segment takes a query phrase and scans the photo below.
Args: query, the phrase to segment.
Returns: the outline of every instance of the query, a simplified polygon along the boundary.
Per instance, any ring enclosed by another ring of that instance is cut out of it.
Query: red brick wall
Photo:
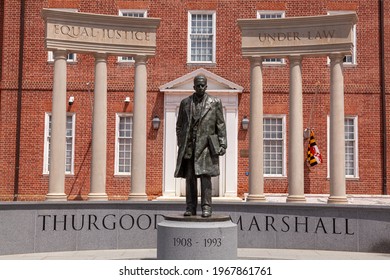
[[[386,15],[390,15],[390,4],[388,1],[384,1],[384,13],[385,17],[384,22],[384,30],[385,36],[384,40],[385,48],[384,54],[385,60],[385,76],[386,110],[387,122],[386,120],[387,134],[387,150],[386,148],[387,154],[387,192],[390,193],[390,157],[389,153],[390,149],[390,71],[390,17]]]
[[[3,22],[4,14],[4,2],[1,2],[0,5],[0,42],[3,42],[3,38],[4,26]],[[2,59],[0,59],[0,78],[2,74]],[[0,58],[4,57],[3,56],[2,48],[0,48]],[[1,102],[0,105],[1,107]]]
[[[3,40],[4,24],[4,1],[0,2],[0,41],[2,45]],[[3,119],[2,112],[2,99],[0,96],[0,143],[2,144],[3,143],[3,139],[2,126]],[[0,176],[0,193],[2,193],[6,191],[5,184],[4,176]],[[3,59],[3,50],[4,49],[0,48],[0,77],[2,77],[2,68],[3,62],[2,57]],[[3,149],[1,144],[0,146],[0,153],[3,152]]]
[[[2,156],[0,158],[0,195],[3,200],[13,200],[14,185],[15,153],[16,118],[17,90],[17,75],[19,35],[19,18],[20,6],[16,3],[12,3],[9,1],[2,2],[2,47],[1,45],[2,53],[1,62],[2,68],[1,75],[0,127],[0,152]]]
[[[47,62],[47,52],[44,48],[44,26],[40,14],[41,8],[76,8],[82,12],[118,15],[118,9],[147,9],[149,17],[157,17],[162,19],[157,36],[157,52],[155,57],[148,60],[147,155],[147,194],[152,198],[162,194],[164,113],[163,103],[164,95],[157,89],[162,85],[201,67],[244,87],[243,93],[239,95],[239,122],[245,115],[249,117],[249,62],[241,56],[241,43],[240,32],[236,23],[238,18],[255,18],[257,9],[272,10],[286,10],[286,17],[317,15],[324,15],[330,10],[352,10],[357,12],[359,19],[357,31],[358,66],[344,69],[345,87],[345,114],[358,116],[359,134],[359,180],[347,180],[347,193],[372,194],[381,194],[382,187],[381,160],[381,128],[379,36],[379,2],[362,0],[350,1],[320,1],[314,0],[258,1],[218,0],[202,1],[113,1],[71,0],[67,1],[49,0],[40,1],[26,0],[25,41],[24,52],[20,181],[20,199],[33,200],[44,199],[48,189],[48,176],[43,174],[44,114],[51,111],[51,97],[53,65]],[[12,199],[14,184],[14,170],[19,33],[19,2],[4,0],[0,34],[2,54],[1,73],[1,114],[0,200]],[[93,96],[94,60],[92,56],[77,54],[77,64],[67,64],[68,97],[75,96],[75,104],[68,110],[76,113],[75,174],[66,176],[66,193],[70,195],[70,199],[85,199],[89,192],[90,171],[91,113],[91,100]],[[315,129],[317,141],[324,158],[324,164],[310,169],[305,166],[305,193],[329,193],[329,181],[327,177],[327,116],[329,112],[329,69],[326,58],[303,58],[304,126],[308,123],[311,107],[314,111],[312,125]],[[108,59],[108,90],[107,193],[111,199],[125,199],[130,191],[130,177],[114,176],[115,126],[115,113],[132,112],[132,103],[125,108],[123,100],[127,96],[133,98],[134,76],[134,65],[117,64],[116,56]],[[188,10],[216,9],[217,25],[217,63],[211,66],[187,64],[187,24]],[[282,67],[263,67],[264,93],[264,114],[286,114],[288,121],[289,64]],[[248,191],[248,158],[240,157],[240,151],[248,148],[249,132],[242,130],[239,123],[238,146],[238,191],[240,195]],[[287,193],[287,178],[278,179],[266,178],[264,192]],[[386,16],[386,36],[387,94],[390,87],[389,61],[390,57],[390,18]],[[151,119],[157,114],[162,122],[159,131],[151,129]],[[390,109],[387,105],[387,128],[390,132]],[[316,102],[313,101],[317,83],[320,84]],[[386,3],[386,15],[390,14],[390,4]],[[90,94],[86,82],[92,82]],[[386,150],[390,151],[390,140]]]

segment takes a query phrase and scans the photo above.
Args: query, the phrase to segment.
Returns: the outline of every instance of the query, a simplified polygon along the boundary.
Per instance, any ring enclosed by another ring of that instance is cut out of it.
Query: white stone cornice
[[[105,52],[109,55],[121,55],[125,56],[136,55],[154,56],[156,48],[156,31],[160,23],[160,19],[154,18],[137,18],[74,12],[47,9],[43,9],[41,14],[45,22],[45,45],[46,49],[51,50],[62,48],[72,52],[92,53],[95,52]]]
[[[129,25],[134,28],[141,30],[147,30],[152,31],[159,26],[160,22],[160,18],[153,18],[149,17],[147,18],[125,17],[113,15],[108,15],[88,13],[74,12],[61,10],[51,9],[42,9],[41,15],[45,19],[50,19],[57,23],[61,23],[74,24],[79,23],[84,25],[81,26],[87,26],[92,23],[96,26],[105,27],[115,27],[124,29],[129,27]]]
[[[317,26],[334,25],[336,26],[342,24],[357,24],[357,15],[353,12],[349,13],[331,15],[307,16],[295,17],[291,17],[272,19],[239,19],[238,21],[239,25],[242,30],[258,30],[258,28],[266,28],[268,29],[270,25],[274,28],[281,29],[287,29],[296,27],[309,26]]]
[[[326,49],[323,45],[301,46],[296,48],[292,47],[291,48],[281,47],[242,47],[242,53],[244,57],[252,57],[261,54],[262,57],[267,58],[272,58],[279,57],[283,58],[287,57],[291,55],[314,56],[326,56],[331,53],[336,52],[342,54],[343,56],[351,54],[353,46],[353,43],[347,43],[341,44],[327,45]]]
[[[286,57],[290,55],[323,56],[335,52],[346,55],[351,53],[354,41],[354,33],[352,30],[357,21],[357,15],[353,13],[345,14],[286,18],[276,19],[239,19],[238,24],[242,34],[242,55],[245,57],[259,56],[268,57]]]

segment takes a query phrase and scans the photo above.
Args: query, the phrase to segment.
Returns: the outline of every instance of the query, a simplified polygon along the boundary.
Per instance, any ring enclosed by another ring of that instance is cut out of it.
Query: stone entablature
[[[303,98],[302,61],[305,56],[328,56],[330,60],[330,130],[329,136],[330,196],[327,203],[347,203],[345,179],[345,141],[341,136],[345,135],[344,128],[344,89],[343,60],[346,55],[351,54],[354,41],[353,27],[357,22],[357,16],[354,12],[345,14],[274,19],[239,19],[238,24],[242,33],[242,55],[250,60],[251,73],[250,110],[249,166],[249,191],[248,200],[262,202],[266,201],[264,193],[263,150],[263,142],[257,140],[263,138],[263,82],[262,63],[264,58],[271,57],[287,57],[289,61],[290,75],[289,110],[288,155],[288,193],[287,202],[305,202],[304,187],[304,166],[302,162],[303,148]]]
[[[110,55],[124,55],[122,56],[136,55],[151,56],[155,54],[156,46],[156,31],[160,23],[160,19],[154,18],[136,18],[94,14],[54,10],[48,9],[42,9],[42,16],[46,23],[45,28],[45,46],[48,50],[63,49],[73,52],[101,52]]]
[[[357,21],[357,15],[354,13],[319,16],[307,17],[297,17],[273,19],[242,19],[238,20],[238,24],[242,32],[242,55],[245,57],[256,55],[264,57],[282,57],[294,55],[317,56],[328,55],[332,53],[350,54],[353,46],[354,40],[353,26]]]
[[[132,155],[131,170],[131,193],[128,199],[147,200],[146,189],[146,145],[147,73],[146,64],[148,57],[155,55],[156,47],[156,31],[160,23],[160,19],[152,18],[137,18],[63,11],[48,9],[43,9],[41,14],[45,22],[45,48],[53,52],[54,63],[52,114],[52,124],[50,148],[49,191],[46,196],[47,200],[63,201],[67,199],[64,182],[65,178],[64,172],[65,154],[67,73],[66,60],[68,52],[89,53],[95,57],[95,71],[92,132],[91,181],[89,200],[107,200],[106,188],[107,136],[107,56],[112,55],[134,56],[134,89]]]

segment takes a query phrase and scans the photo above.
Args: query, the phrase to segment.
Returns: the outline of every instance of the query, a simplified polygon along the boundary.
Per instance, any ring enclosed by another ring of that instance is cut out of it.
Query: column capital
[[[138,55],[134,57],[135,63],[136,64],[146,64],[146,63],[148,59],[149,58],[145,55]]]
[[[54,60],[59,59],[67,59],[68,52],[66,50],[62,49],[55,49],[57,50],[53,50],[53,58]]]
[[[250,63],[251,61],[251,65],[255,65],[253,66],[259,65],[261,66],[263,61],[263,57],[259,56],[253,56],[249,57],[249,59]]]
[[[288,56],[288,58],[291,64],[301,63],[303,58],[301,55],[290,55],[292,56]]]
[[[345,56],[344,54],[340,53],[333,53],[329,55],[329,57],[331,61],[331,63],[334,62],[334,63],[338,63],[343,62],[343,60]]]
[[[107,55],[108,57],[107,53],[94,53],[95,61],[106,61],[107,59]]]

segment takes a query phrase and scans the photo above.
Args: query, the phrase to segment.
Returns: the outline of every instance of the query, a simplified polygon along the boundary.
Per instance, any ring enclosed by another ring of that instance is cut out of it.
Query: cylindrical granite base
[[[159,223],[157,229],[157,259],[166,260],[175,260],[173,259],[184,260],[189,259],[196,260],[227,259],[237,259],[237,225],[232,222],[229,216],[214,215],[209,218],[203,218],[199,216],[192,216],[188,217],[180,216],[165,216],[165,220]]]

